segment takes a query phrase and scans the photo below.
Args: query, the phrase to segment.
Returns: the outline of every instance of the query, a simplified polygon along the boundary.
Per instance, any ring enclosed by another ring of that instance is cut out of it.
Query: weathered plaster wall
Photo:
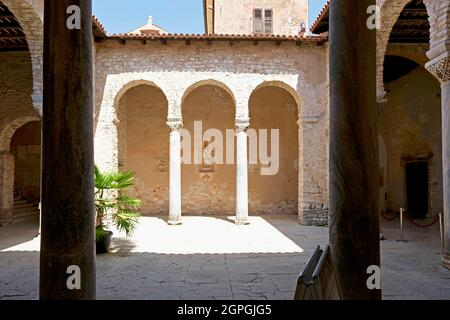
[[[261,42],[256,46],[251,42],[236,43],[231,47],[228,42],[216,42],[208,46],[206,42],[192,42],[190,46],[182,42],[168,42],[167,46],[154,41],[144,45],[138,41],[128,41],[126,46],[110,40],[96,45],[96,162],[104,169],[117,170],[119,166],[119,158],[117,112],[118,100],[131,88],[140,84],[149,84],[161,89],[168,100],[168,118],[183,120],[182,101],[194,89],[202,85],[214,85],[230,92],[235,101],[235,110],[231,110],[229,115],[239,121],[249,121],[249,100],[254,90],[260,86],[269,85],[282,88],[297,95],[299,138],[298,208],[300,221],[305,224],[326,224],[328,219],[328,201],[327,184],[328,160],[327,156],[328,136],[328,94],[326,48],[305,43],[300,47],[292,43],[283,43],[279,46],[269,43]]]
[[[273,33],[281,35],[298,35],[300,31],[300,27],[303,22],[307,28],[308,22],[308,0],[219,0],[215,0],[214,27],[215,34],[253,34],[253,10],[256,8],[269,9],[273,9]]]
[[[386,143],[388,162],[388,180],[387,185],[388,199],[386,205],[388,209],[396,210],[406,206],[405,168],[401,158],[408,155],[432,152],[433,155],[429,163],[429,169],[430,213],[436,214],[442,211],[442,150],[441,125],[440,87],[438,81],[422,67],[418,67],[411,72],[386,86],[388,93],[386,97],[387,101],[383,107],[379,120],[380,131]]]

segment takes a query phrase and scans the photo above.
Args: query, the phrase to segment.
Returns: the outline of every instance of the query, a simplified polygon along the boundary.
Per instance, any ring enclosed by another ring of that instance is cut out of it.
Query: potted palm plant
[[[129,171],[125,172],[101,172],[96,165],[94,178],[95,184],[95,203],[96,225],[96,246],[97,254],[108,253],[113,233],[110,228],[113,224],[120,232],[125,231],[127,237],[131,236],[137,227],[139,214],[137,210],[142,207],[142,201],[136,198],[124,194],[124,191],[128,189],[134,185],[134,173]]]

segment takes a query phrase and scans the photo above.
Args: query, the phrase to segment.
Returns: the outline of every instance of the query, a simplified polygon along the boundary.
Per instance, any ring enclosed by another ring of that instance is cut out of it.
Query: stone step
[[[35,207],[34,209],[24,210],[17,211],[13,211],[13,213],[15,216],[22,215],[26,215],[35,214],[39,215],[39,209],[38,211]]]
[[[37,215],[35,214],[39,215],[39,210],[33,209],[29,209],[31,210],[14,211],[13,210],[13,215],[15,216],[32,215]]]
[[[25,200],[21,199],[14,199],[14,205],[27,204],[29,203]]]
[[[16,205],[13,206],[14,210],[19,210],[31,208],[37,208],[37,207],[31,204],[27,203],[26,204],[22,204]]]

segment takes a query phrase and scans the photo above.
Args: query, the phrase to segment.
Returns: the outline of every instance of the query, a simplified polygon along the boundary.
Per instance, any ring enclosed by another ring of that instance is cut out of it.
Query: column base
[[[446,255],[442,258],[442,265],[446,268],[450,270],[450,256]]]
[[[244,225],[250,225],[250,220],[248,219],[236,219],[235,222],[235,224],[239,226]]]
[[[183,223],[182,219],[177,219],[179,220],[170,220],[168,221],[168,225],[173,226],[178,226],[183,224]]]

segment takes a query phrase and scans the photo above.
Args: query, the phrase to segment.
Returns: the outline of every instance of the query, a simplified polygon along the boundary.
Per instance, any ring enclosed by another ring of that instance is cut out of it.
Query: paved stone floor
[[[328,241],[328,228],[299,226],[293,216],[253,217],[251,226],[235,226],[230,217],[186,217],[182,226],[168,227],[163,218],[151,217],[141,218],[141,223],[133,238],[128,240],[119,234],[114,240],[113,253],[97,257],[97,294],[99,299],[284,299],[292,299],[298,275],[318,244],[325,245]],[[399,242],[398,221],[383,224],[383,232],[386,238],[382,243],[382,274],[385,299],[450,299],[450,272],[440,266],[440,247],[438,226],[423,230],[407,224],[406,237],[410,242]],[[26,223],[0,228],[0,299],[37,299],[39,247],[39,238],[34,238],[37,232],[36,223]]]

